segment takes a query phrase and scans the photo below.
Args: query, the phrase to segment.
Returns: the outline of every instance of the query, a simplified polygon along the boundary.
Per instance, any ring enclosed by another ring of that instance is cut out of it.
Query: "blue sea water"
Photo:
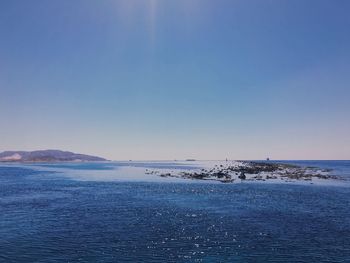
[[[148,181],[103,180],[103,176],[129,165],[125,163],[42,164],[28,165],[16,164],[0,165],[0,262],[350,262],[350,161],[292,161],[296,164],[334,169],[332,173],[344,179],[340,185],[314,185],[255,183],[229,184],[207,183]],[[150,168],[169,167],[176,170],[177,163],[156,163],[144,162],[132,164],[136,167]],[[86,175],[94,174],[93,180],[80,180]]]

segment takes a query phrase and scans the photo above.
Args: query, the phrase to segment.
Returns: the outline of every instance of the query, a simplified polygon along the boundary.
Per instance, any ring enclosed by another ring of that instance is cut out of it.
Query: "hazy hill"
[[[22,162],[59,162],[80,161],[106,161],[106,159],[99,157],[75,153],[66,151],[54,150],[40,150],[38,151],[7,151],[0,153],[0,162],[11,162],[15,161]]]

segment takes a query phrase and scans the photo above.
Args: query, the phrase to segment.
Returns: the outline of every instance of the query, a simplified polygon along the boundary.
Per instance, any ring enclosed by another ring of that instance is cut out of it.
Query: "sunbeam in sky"
[[[198,0],[187,1],[181,0],[175,2],[171,2],[167,3],[161,0],[147,0],[143,1],[133,0],[121,0],[113,3],[119,18],[122,18],[123,24],[125,24],[129,30],[133,30],[130,28],[137,26],[145,29],[148,33],[149,40],[153,48],[155,44],[157,31],[157,26],[164,26],[162,20],[157,21],[158,17],[158,9],[162,12],[163,17],[165,13],[163,11],[170,6],[180,23],[188,23],[188,28],[191,22],[194,18],[197,13],[198,15],[199,4]]]

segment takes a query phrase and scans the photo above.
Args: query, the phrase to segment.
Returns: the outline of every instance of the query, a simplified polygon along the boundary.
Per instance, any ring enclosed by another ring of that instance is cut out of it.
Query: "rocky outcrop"
[[[233,164],[226,164],[216,165],[212,168],[193,171],[183,171],[175,173],[168,172],[164,173],[160,171],[147,171],[147,174],[157,174],[163,177],[174,177],[190,179],[209,180],[214,180],[224,182],[232,182],[236,180],[257,181],[275,180],[278,179],[285,181],[302,180],[309,181],[313,179],[337,179],[333,176],[329,175],[330,170],[323,170],[316,167],[302,167],[294,165],[281,163],[261,162],[238,161]]]

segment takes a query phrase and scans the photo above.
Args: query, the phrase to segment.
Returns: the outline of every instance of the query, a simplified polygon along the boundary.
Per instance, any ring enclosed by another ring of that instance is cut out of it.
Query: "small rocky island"
[[[73,152],[57,150],[40,150],[36,151],[7,151],[0,153],[0,162],[67,162],[102,161],[108,161],[105,159],[100,157],[74,153]]]
[[[307,181],[311,181],[315,179],[325,180],[328,179],[339,179],[329,174],[332,170],[313,167],[303,167],[295,165],[283,163],[262,162],[246,161],[236,161],[232,162],[226,162],[215,165],[210,168],[204,168],[192,170],[183,170],[169,171],[165,172],[160,170],[146,170],[146,174],[154,174],[163,177],[172,177],[188,179],[205,180],[210,180],[219,181],[225,183],[230,183],[236,181],[256,181],[279,180],[290,182],[300,180]]]

